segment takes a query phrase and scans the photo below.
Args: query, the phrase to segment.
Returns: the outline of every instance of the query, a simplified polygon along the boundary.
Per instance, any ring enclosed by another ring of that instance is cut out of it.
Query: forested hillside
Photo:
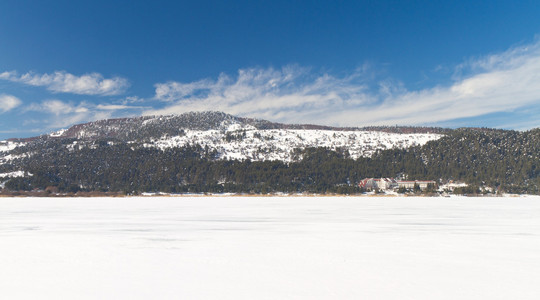
[[[535,129],[523,132],[503,130],[483,129],[459,129],[435,142],[430,142],[416,150],[426,165],[427,175],[433,178],[441,178],[458,179],[478,186],[485,185],[495,187],[500,187],[504,190],[519,192],[538,193],[540,185],[540,129]]]
[[[471,185],[481,187],[492,187],[504,192],[539,194],[540,180],[540,128],[524,132],[486,129],[458,129],[450,132],[441,138],[416,147],[401,149],[378,150],[372,157],[349,158],[348,149],[332,150],[324,148],[295,149],[292,155],[300,159],[291,162],[273,161],[229,160],[217,159],[218,153],[214,150],[196,145],[163,149],[140,147],[109,138],[96,141],[92,147],[72,148],[65,146],[73,143],[74,139],[58,139],[19,148],[20,153],[32,153],[31,157],[21,157],[1,166],[0,173],[23,169],[31,176],[4,178],[4,190],[27,190],[52,188],[66,192],[89,191],[112,191],[128,193],[153,192],[169,192],[173,193],[204,192],[269,193],[274,192],[353,193],[362,192],[355,183],[366,177],[394,177],[398,175],[411,179],[422,180],[435,180],[440,183],[450,180],[463,181]]]

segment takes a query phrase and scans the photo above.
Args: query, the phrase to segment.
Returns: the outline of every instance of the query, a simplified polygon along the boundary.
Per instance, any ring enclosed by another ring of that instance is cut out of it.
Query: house
[[[374,178],[366,178],[362,180],[361,180],[358,185],[360,188],[364,188],[366,190],[372,190],[377,188],[377,185]]]
[[[433,181],[420,181],[416,180],[414,181],[397,181],[398,188],[413,189],[414,189],[415,185],[418,185],[421,190],[423,190],[427,189],[430,185],[435,186],[437,182]]]
[[[398,181],[398,188],[413,189],[415,184],[416,184],[416,181]]]
[[[409,189],[413,190],[416,184],[421,190],[425,190],[431,185],[435,186],[437,182],[433,181],[417,181],[419,180],[411,181],[403,181],[401,180],[397,181],[392,178],[382,178],[378,179],[372,178],[365,178],[359,182],[358,186],[367,190],[375,190],[373,189],[387,190],[401,188]]]
[[[397,183],[395,179],[391,178],[381,178],[377,180],[376,180],[378,188],[382,190],[386,190],[395,188],[396,186],[397,188]]]
[[[468,186],[468,184],[462,182],[458,182],[450,181],[449,182],[440,186],[439,189],[442,191],[447,190],[452,192],[454,189],[459,188],[463,188]]]
[[[397,182],[392,178],[382,178],[378,179],[372,178],[367,178],[362,180],[361,180],[358,185],[362,188],[369,190],[379,189],[384,190],[392,189],[396,187],[397,187]]]

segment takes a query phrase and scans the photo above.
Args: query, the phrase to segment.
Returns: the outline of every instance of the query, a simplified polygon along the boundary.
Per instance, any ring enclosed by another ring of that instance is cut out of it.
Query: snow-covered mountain
[[[309,147],[323,147],[333,150],[347,150],[352,158],[371,156],[375,151],[396,148],[407,148],[412,146],[421,145],[428,141],[438,139],[441,134],[401,134],[372,131],[352,130],[343,131],[308,129],[272,129],[260,130],[250,125],[234,124],[223,130],[185,130],[182,135],[172,136],[164,136],[158,139],[154,139],[143,144],[146,147],[168,148],[193,144],[198,144],[204,147],[208,146],[212,150],[217,150],[220,158],[225,159],[249,159],[254,161],[267,160],[291,161],[296,159],[294,149],[303,149]]]
[[[452,181],[466,182],[471,188],[466,193],[478,193],[478,187],[488,187],[513,193],[540,193],[539,151],[540,147],[540,129],[535,129],[523,132],[482,128],[467,128],[451,130],[411,127],[338,128],[313,125],[291,125],[238,117],[216,112],[202,112],[171,116],[153,116],[105,120],[76,125],[70,128],[33,138],[0,141],[0,188],[8,193],[15,191],[77,192],[108,191],[124,193],[158,191],[177,193],[206,192],[261,193],[272,192],[359,193],[358,182],[367,177],[388,177],[403,176],[416,180],[436,180],[441,184]]]
[[[47,141],[64,140],[63,145],[68,149],[80,149],[86,147],[93,147],[98,140],[106,140],[110,143],[127,143],[134,147],[158,148],[162,149],[192,145],[199,145],[212,151],[216,150],[218,159],[233,159],[258,161],[271,160],[292,161],[300,158],[295,154],[295,150],[311,147],[323,147],[348,153],[353,158],[372,156],[375,151],[396,148],[405,148],[424,144],[429,141],[438,139],[442,136],[440,129],[414,128],[373,128],[369,130],[358,128],[342,128],[314,125],[295,125],[275,123],[263,120],[237,117],[219,112],[193,112],[180,115],[158,116],[102,120],[73,126],[69,128],[34,138],[4,141],[0,142],[0,163],[23,157],[31,156],[32,152],[15,151],[18,146],[27,145],[38,145]]]

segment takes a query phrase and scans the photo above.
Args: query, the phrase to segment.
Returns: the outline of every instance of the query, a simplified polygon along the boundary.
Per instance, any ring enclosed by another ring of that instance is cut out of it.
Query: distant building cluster
[[[358,186],[367,190],[377,190],[375,189],[384,190],[391,190],[403,188],[406,189],[414,189],[416,185],[421,190],[426,190],[430,186],[435,187],[436,183],[435,181],[421,181],[417,180],[411,181],[397,180],[393,178],[365,178],[359,182]]]

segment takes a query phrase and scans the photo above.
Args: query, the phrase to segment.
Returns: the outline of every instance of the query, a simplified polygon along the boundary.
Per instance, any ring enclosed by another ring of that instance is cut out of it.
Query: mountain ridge
[[[442,129],[394,127],[390,128],[382,128],[378,131],[304,124],[281,124],[259,119],[238,117],[220,112],[193,112],[180,115],[158,116],[145,116],[133,118],[107,119],[75,125],[67,129],[33,138],[12,140],[8,142],[19,143],[30,149],[47,148],[46,144],[54,140],[65,141],[67,148],[93,147],[92,143],[103,140],[113,143],[129,143],[134,147],[152,147],[161,149],[187,146],[197,144],[218,152],[217,156],[222,159],[278,160],[289,161],[301,158],[292,151],[312,147],[325,147],[332,150],[347,149],[353,158],[372,155],[375,151],[394,148],[405,148],[423,144],[427,141],[440,138],[440,133],[416,133],[420,132],[441,131]]]
[[[483,128],[466,128],[447,130],[442,133],[395,133],[380,131],[368,131],[306,125],[289,125],[254,119],[236,117],[222,113],[210,112],[205,113],[191,113],[180,116],[150,116],[99,121],[76,125],[71,128],[25,141],[21,140],[0,141],[0,187],[10,191],[53,188],[60,191],[165,192],[244,192],[263,193],[270,192],[357,193],[362,191],[356,184],[365,177],[402,177],[417,180],[435,180],[439,185],[451,181],[468,182],[470,194],[485,190],[540,194],[540,128],[522,132],[510,130]],[[411,127],[376,127],[388,131],[418,130]]]
[[[406,126],[379,126],[357,127],[341,127],[310,124],[289,124],[273,122],[255,118],[239,117],[216,111],[207,111],[205,112],[192,112],[176,115],[141,116],[137,117],[105,119],[78,124],[49,134],[26,138],[10,138],[5,141],[26,142],[49,138],[59,139],[64,138],[117,138],[122,140],[135,139],[141,139],[141,137],[151,137],[156,138],[163,134],[172,135],[179,134],[181,129],[202,130],[223,129],[223,123],[238,123],[252,126],[259,130],[278,129],[318,130],[341,131],[377,131],[391,133],[443,133],[451,131],[451,129],[438,127]],[[156,135],[148,133],[157,128],[151,124],[156,123],[161,132]]]

